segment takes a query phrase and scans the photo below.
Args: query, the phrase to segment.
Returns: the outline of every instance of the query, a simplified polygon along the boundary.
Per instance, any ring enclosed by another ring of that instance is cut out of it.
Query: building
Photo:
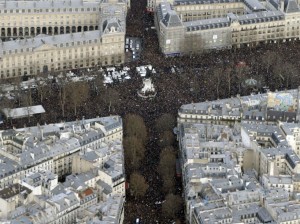
[[[191,224],[210,223],[292,223],[299,219],[299,186],[300,161],[298,145],[299,125],[296,115],[299,111],[298,102],[298,90],[290,90],[281,92],[234,97],[220,100],[182,105],[178,112],[178,124],[175,129],[180,150],[178,163],[182,172],[182,178],[184,193],[186,221]],[[274,116],[270,115],[270,111],[277,112]]]
[[[118,223],[122,223],[124,218],[125,184],[124,160],[122,142],[123,133],[121,117],[112,116],[64,123],[51,124],[40,126],[2,131],[0,137],[0,153],[1,157],[0,174],[0,223],[10,221],[14,223],[49,223],[53,224],[70,223],[89,223],[107,221]],[[60,182],[63,176],[65,182]]]
[[[28,196],[33,192],[29,189],[19,184],[13,184],[10,188],[6,188],[1,190],[0,193],[0,216],[6,218],[7,218],[9,213],[13,211],[19,206],[26,202],[28,200]]]
[[[147,0],[147,12],[153,13],[157,5],[158,6],[160,3],[167,2],[173,3],[173,0],[166,0],[168,1],[162,0]]]
[[[127,2],[120,0],[114,0],[95,2],[86,2],[79,0],[68,1],[0,1],[1,35],[3,40],[0,44],[0,78],[11,78],[26,75],[36,75],[40,73],[44,73],[77,68],[83,68],[97,66],[119,64],[124,63],[124,47],[126,27]]]
[[[298,2],[294,0],[289,0],[284,2],[280,1],[268,0],[261,2],[257,0],[212,1],[174,0],[169,2],[155,1],[149,1],[149,8],[155,8],[155,24],[162,53],[168,56],[199,53],[205,50],[211,49],[234,48],[239,48],[243,46],[253,46],[265,43],[272,43],[289,41],[293,39],[298,39],[300,14]]]
[[[89,148],[98,148],[102,142],[107,143],[118,140],[122,140],[122,122],[120,117],[116,116],[107,117],[64,123],[51,124],[12,130],[2,131],[0,137],[0,156],[1,160],[0,185],[0,189],[8,186],[22,179],[29,173],[39,170],[48,170],[55,174],[57,174],[59,178],[72,173],[73,161],[74,156],[85,151]]]
[[[286,175],[270,176],[265,174],[262,176],[262,180],[263,186],[264,186],[268,189],[272,189],[281,188],[285,189],[287,192],[292,193],[294,189],[293,188],[293,179],[291,175]]]

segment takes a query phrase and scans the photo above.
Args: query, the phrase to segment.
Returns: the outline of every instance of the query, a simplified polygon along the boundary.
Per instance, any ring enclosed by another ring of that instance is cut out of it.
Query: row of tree
[[[145,145],[147,141],[147,129],[143,119],[141,116],[133,114],[129,114],[125,116],[124,123],[124,140],[123,142],[125,158],[125,166],[127,174],[129,174],[136,170],[140,167],[141,163],[145,156]]]
[[[29,85],[27,89],[22,88],[22,77],[11,80],[10,84],[16,88],[11,93],[14,99],[10,99],[6,97],[2,97],[0,104],[0,108],[8,108],[13,109],[19,107],[28,107],[34,105],[42,104],[46,110],[51,115],[49,118],[50,120],[74,119],[74,117],[82,116],[83,114],[88,115],[89,111],[86,107],[91,105],[91,101],[97,102],[93,104],[95,110],[102,110],[104,109],[109,112],[113,111],[120,103],[118,91],[112,88],[106,88],[103,84],[103,79],[101,73],[95,73],[96,78],[90,82],[88,81],[76,81],[78,82],[71,81],[64,75],[57,76],[56,80],[48,80],[46,76],[38,75],[34,84],[27,84]],[[0,94],[7,94],[0,89]],[[94,114],[94,111],[90,112]]]
[[[171,114],[164,114],[158,118],[155,125],[158,132],[159,138],[159,145],[161,148],[159,164],[158,163],[157,169],[162,179],[163,183],[162,190],[165,195],[165,200],[162,205],[162,212],[166,218],[175,219],[182,206],[183,201],[180,195],[175,195],[175,185],[176,163],[176,152],[173,146],[175,140],[174,135],[172,131],[176,124],[175,117]]]
[[[157,167],[157,170],[162,179],[163,184],[162,191],[165,196],[165,200],[162,204],[162,212],[166,218],[175,218],[181,207],[183,202],[180,196],[174,194],[175,192],[175,177],[176,157],[176,153],[173,147],[174,141],[175,140],[172,131],[176,123],[174,116],[170,114],[164,114],[155,121],[155,130],[159,137],[158,142],[159,145],[162,149],[159,158],[159,163]],[[130,175],[130,193],[136,199],[144,197],[149,187],[149,186],[144,176],[140,174],[138,170],[145,158],[145,146],[148,140],[148,135],[146,126],[142,117],[134,114],[129,114],[125,116],[124,123],[124,140],[125,166],[127,175]],[[154,151],[158,149],[150,149]]]

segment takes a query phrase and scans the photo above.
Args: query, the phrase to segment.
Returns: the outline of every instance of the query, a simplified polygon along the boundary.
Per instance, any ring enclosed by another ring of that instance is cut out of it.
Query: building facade
[[[275,43],[279,41],[289,41],[299,38],[299,31],[300,11],[297,1],[291,0],[284,2],[279,2],[271,0],[263,2],[255,0],[220,1],[216,2],[200,1],[186,1],[176,0],[171,3],[164,2],[156,5],[155,16],[155,24],[157,31],[161,51],[166,55],[187,54],[193,54],[209,49],[217,49],[247,46],[253,46],[264,43]],[[175,35],[174,30],[182,30]]]
[[[93,30],[98,30],[99,12],[99,3],[95,2],[71,1],[4,1],[0,3],[0,14],[1,21],[0,25],[1,29],[1,38],[20,37],[33,37],[42,34],[54,35],[79,32]]]
[[[70,69],[92,67],[97,65],[101,66],[119,64],[124,63],[124,47],[126,26],[125,24],[127,9],[128,6],[126,1],[113,0],[97,2],[86,2],[75,0],[77,1],[30,1],[26,2],[20,1],[16,1],[0,2],[1,34],[2,40],[0,44],[0,79],[11,78],[26,75],[33,75]],[[19,38],[14,41],[10,38]]]

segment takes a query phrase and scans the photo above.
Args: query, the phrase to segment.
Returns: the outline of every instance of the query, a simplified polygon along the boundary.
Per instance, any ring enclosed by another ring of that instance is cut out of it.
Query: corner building
[[[272,0],[263,1],[253,0],[237,0],[229,1],[225,0],[213,1],[207,1],[175,0],[171,3],[157,3],[155,13],[155,25],[157,30],[160,48],[165,55],[175,55],[199,53],[204,50],[214,49],[235,48],[239,48],[243,46],[255,46],[260,44],[282,42],[299,39],[300,8],[297,1],[293,0],[282,1]]]
[[[126,24],[127,4],[126,0],[102,0],[99,2],[85,2],[76,0],[74,1],[18,1],[0,2],[0,18],[1,36],[2,40],[0,44],[0,77],[1,79],[27,75],[32,75],[69,69],[90,67],[98,65],[101,66],[119,64],[124,63],[124,40],[126,28]],[[11,38],[19,38],[14,40]]]

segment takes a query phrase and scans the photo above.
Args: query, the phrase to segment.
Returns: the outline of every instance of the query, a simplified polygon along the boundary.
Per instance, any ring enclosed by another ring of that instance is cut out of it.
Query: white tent
[[[11,109],[9,108],[5,108],[1,110],[5,117],[8,118],[13,118],[13,119],[25,117],[32,116],[36,114],[46,113],[45,112],[45,110],[42,105],[35,105],[37,106],[33,106],[18,108]]]

